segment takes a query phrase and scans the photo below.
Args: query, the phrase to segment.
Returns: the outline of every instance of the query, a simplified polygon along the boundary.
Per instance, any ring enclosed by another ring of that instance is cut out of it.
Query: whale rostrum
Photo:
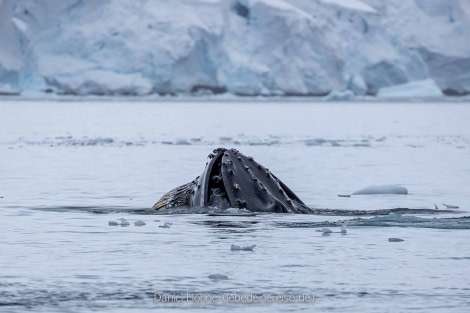
[[[306,206],[294,192],[290,189],[267,168],[258,163],[251,157],[246,156],[235,149],[217,148],[208,156],[209,160],[202,174],[191,182],[175,188],[163,195],[152,209],[161,210],[183,206],[192,207],[216,207],[221,209],[234,208],[244,209],[255,212],[290,213],[299,213],[304,214],[313,213],[312,209]]]

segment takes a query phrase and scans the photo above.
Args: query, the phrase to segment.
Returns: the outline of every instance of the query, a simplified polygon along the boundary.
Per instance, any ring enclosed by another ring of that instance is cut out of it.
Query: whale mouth
[[[311,209],[306,206],[287,186],[265,167],[255,161],[252,157],[246,156],[235,149],[217,148],[208,156],[210,160],[206,165],[206,167],[189,202],[191,206],[209,206],[224,209],[231,207],[257,212],[296,213],[311,213]]]
[[[193,208],[214,207],[221,209],[235,208],[248,210],[254,212],[291,213],[313,213],[313,210],[309,208],[281,181],[271,172],[252,158],[244,155],[235,149],[217,148],[208,156],[210,160],[207,163],[202,175],[191,182],[175,188],[163,195],[153,208],[157,210],[185,206]]]
[[[231,206],[229,198],[224,183],[222,172],[222,162],[223,154],[219,154],[214,161],[215,163],[209,175],[210,179],[209,184],[208,201],[208,205],[212,207],[218,207],[216,208],[226,209]]]

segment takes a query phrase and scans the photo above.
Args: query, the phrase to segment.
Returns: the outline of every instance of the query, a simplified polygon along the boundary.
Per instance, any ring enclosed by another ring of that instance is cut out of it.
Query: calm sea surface
[[[0,312],[162,312],[231,310],[255,312],[462,312],[470,307],[470,216],[470,168],[470,103],[405,103],[211,102],[135,102],[127,101],[0,101]],[[295,215],[271,214],[243,217],[200,214],[159,215],[149,210],[163,193],[200,175],[210,152],[217,147],[234,147],[267,167],[290,187],[310,207],[333,210],[333,215]],[[368,195],[341,197],[368,185],[398,184],[408,189],[409,195]],[[355,211],[399,208],[432,209],[435,214],[367,216],[358,216]],[[231,245],[256,245],[253,251],[231,251]],[[455,213],[443,212],[444,204],[459,206]],[[124,217],[130,226],[108,226]],[[347,221],[347,234],[341,234],[339,224]],[[329,227],[334,232],[325,237],[320,230]],[[402,238],[402,242],[390,242],[388,238]],[[169,228],[158,227],[167,222],[173,223]],[[135,221],[144,221],[144,226],[134,226]]]

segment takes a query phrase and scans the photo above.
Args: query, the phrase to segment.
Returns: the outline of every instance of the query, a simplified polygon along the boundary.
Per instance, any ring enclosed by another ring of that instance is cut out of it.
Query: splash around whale
[[[154,205],[152,209],[163,210],[178,207],[216,207],[221,209],[234,208],[244,209],[253,212],[286,213],[295,213],[308,214],[314,213],[312,209],[305,205],[302,200],[267,168],[255,161],[252,157],[246,156],[235,149],[217,148],[208,156],[210,160],[207,164],[202,174],[191,182],[176,188],[164,194],[158,202]]]

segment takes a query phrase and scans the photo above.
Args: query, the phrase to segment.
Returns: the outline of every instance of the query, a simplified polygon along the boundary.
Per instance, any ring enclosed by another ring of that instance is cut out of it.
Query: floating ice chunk
[[[443,203],[444,206],[448,209],[457,209],[460,207],[455,205],[450,205],[446,204]]]
[[[253,251],[254,247],[256,247],[256,245],[240,246],[232,244],[231,246],[231,250],[234,251]]]
[[[408,194],[408,192],[407,188],[401,186],[393,185],[372,185],[354,192],[352,195],[361,195],[382,194]]]
[[[119,225],[122,227],[129,226],[130,224],[127,220],[123,218],[119,218],[118,221],[119,219],[121,223]]]
[[[391,242],[400,242],[404,241],[404,239],[398,238],[388,238],[388,241]]]
[[[351,100],[354,96],[354,92],[350,90],[347,90],[343,91],[332,91],[322,99],[329,101],[346,101]]]
[[[166,222],[162,225],[159,225],[160,228],[171,228],[169,227],[173,224],[170,222]]]
[[[208,276],[209,279],[218,280],[225,280],[229,279],[229,277],[225,275],[221,274],[212,274]]]
[[[108,225],[111,226],[118,226],[119,225],[118,222],[114,221],[108,221]]]
[[[422,97],[442,97],[443,95],[442,91],[432,79],[427,79],[423,80],[413,81],[403,84],[386,87],[379,88],[377,95],[378,97],[387,98],[399,98]]]
[[[147,224],[141,220],[136,221],[134,222],[134,226],[143,226]]]
[[[333,233],[331,229],[327,228],[323,228],[315,231],[320,232],[322,232],[322,236],[328,236],[332,233]]]

